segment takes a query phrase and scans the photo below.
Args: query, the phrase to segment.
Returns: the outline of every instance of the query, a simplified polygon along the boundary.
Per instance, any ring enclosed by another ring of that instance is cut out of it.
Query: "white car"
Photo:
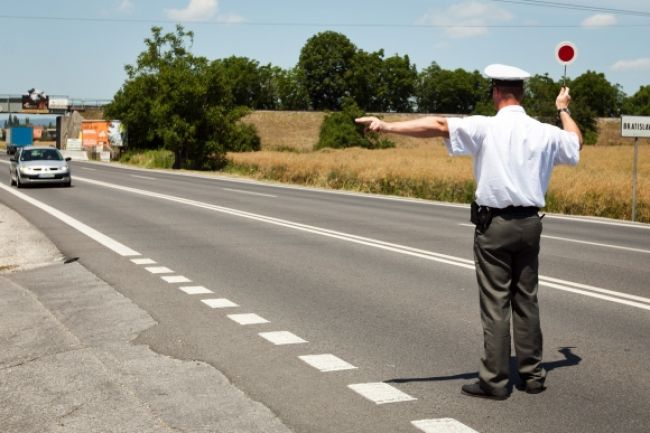
[[[47,147],[40,147],[30,146],[19,149],[16,154],[11,157],[10,174],[10,183],[20,188],[27,185],[44,184],[58,184],[67,187],[71,186],[71,172],[68,162],[72,158],[64,158],[57,148]]]

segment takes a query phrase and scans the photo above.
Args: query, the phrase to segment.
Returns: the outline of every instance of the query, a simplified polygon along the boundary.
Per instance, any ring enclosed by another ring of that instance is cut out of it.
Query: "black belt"
[[[531,216],[536,214],[539,212],[539,208],[534,206],[509,206],[505,208],[496,208],[490,207],[490,213],[494,216],[508,215],[517,216]]]

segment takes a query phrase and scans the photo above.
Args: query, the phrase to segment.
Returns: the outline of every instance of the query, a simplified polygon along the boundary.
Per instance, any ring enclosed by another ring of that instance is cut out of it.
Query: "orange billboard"
[[[109,128],[110,122],[106,121],[82,121],[81,135],[82,145],[84,148],[100,146],[105,149],[109,149]]]

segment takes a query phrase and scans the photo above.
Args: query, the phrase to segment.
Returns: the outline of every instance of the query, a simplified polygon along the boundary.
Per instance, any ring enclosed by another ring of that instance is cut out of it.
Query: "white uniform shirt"
[[[528,116],[522,106],[515,105],[502,108],[494,117],[472,116],[464,118],[448,118],[450,139],[444,140],[451,155],[472,155],[474,159],[474,173],[477,185],[476,201],[479,205],[500,208],[511,206],[530,206],[545,207],[545,196],[553,167],[558,164],[576,165],[579,160],[579,139],[575,133],[565,131],[552,125],[542,123]]]

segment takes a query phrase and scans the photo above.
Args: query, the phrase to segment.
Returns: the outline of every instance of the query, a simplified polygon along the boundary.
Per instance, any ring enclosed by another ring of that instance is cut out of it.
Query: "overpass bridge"
[[[109,100],[91,99],[81,99],[69,98],[66,96],[52,96],[48,97],[47,103],[37,107],[26,105],[25,95],[6,95],[0,95],[0,114],[8,113],[13,114],[38,114],[51,115],[64,114],[67,112],[77,111],[81,112],[90,111],[97,112],[102,111],[103,107],[110,102]]]

